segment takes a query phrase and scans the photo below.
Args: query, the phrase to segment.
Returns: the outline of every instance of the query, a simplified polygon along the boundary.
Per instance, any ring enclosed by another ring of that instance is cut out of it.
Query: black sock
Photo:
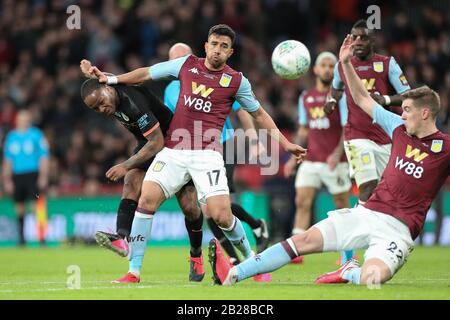
[[[24,244],[25,243],[24,232],[24,216],[19,216],[18,219],[18,224],[19,242],[20,244]]]
[[[226,237],[223,232],[211,218],[208,218],[207,221],[209,227],[216,239],[218,239],[226,253],[227,253],[229,257],[236,259],[237,261],[241,261],[240,260],[233,246],[229,240]]]
[[[130,236],[133,221],[135,212],[138,205],[136,201],[129,199],[122,199],[119,206],[118,211],[117,217],[116,230],[117,234],[123,238]]]
[[[202,252],[201,246],[202,244],[202,238],[203,234],[202,230],[203,218],[203,214],[201,213],[199,218],[193,221],[189,221],[185,216],[185,225],[188,232],[191,247],[190,252],[191,257],[200,257]]]
[[[261,225],[260,221],[256,220],[247,212],[239,204],[233,203],[231,205],[231,210],[234,216],[235,216],[240,220],[245,222],[253,229],[255,229],[261,226]]]

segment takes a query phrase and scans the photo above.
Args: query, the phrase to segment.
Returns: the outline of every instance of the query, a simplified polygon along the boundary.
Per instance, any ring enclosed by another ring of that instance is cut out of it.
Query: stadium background
[[[250,80],[257,98],[287,136],[296,132],[297,100],[301,91],[312,85],[314,80],[311,73],[297,81],[284,81],[274,75],[270,63],[270,54],[275,45],[285,39],[297,39],[306,44],[314,60],[318,52],[328,50],[337,53],[341,41],[356,20],[369,17],[365,10],[374,1],[342,0],[248,0],[208,1],[192,0],[142,1],[122,0],[92,1],[22,1],[2,0],[0,4],[0,137],[3,146],[4,135],[13,127],[17,110],[27,108],[33,113],[36,125],[42,129],[50,143],[49,240],[63,241],[69,237],[89,241],[96,228],[112,227],[122,184],[108,182],[104,176],[105,171],[114,164],[125,159],[134,146],[133,137],[118,124],[95,114],[84,107],[79,95],[79,89],[83,79],[79,70],[79,60],[87,58],[100,68],[117,74],[167,59],[168,47],[179,41],[190,44],[198,55],[203,56],[203,46],[209,27],[218,23],[228,23],[238,34],[234,54],[228,64],[244,73]],[[449,133],[450,57],[450,1],[388,1],[379,3],[381,10],[381,30],[377,35],[377,52],[394,55],[412,86],[426,84],[439,92],[443,106],[438,121],[441,130]],[[258,166],[239,166],[236,173],[240,201],[255,215],[271,218],[272,240],[276,241],[289,235],[294,213],[294,194],[293,179],[282,178],[282,166],[276,176],[260,176]],[[426,225],[423,241],[430,244],[436,241],[450,245],[450,196],[447,184]],[[183,221],[173,202],[169,202],[157,218],[161,219],[160,227],[155,223],[154,241],[181,243],[185,239]],[[14,214],[10,200],[3,198],[0,202],[0,244],[14,244],[16,238]],[[71,3],[81,7],[81,30],[68,30],[66,9]],[[316,202],[315,213],[317,220],[332,206],[329,196],[322,192]],[[34,216],[28,215],[26,236],[32,240],[35,235]],[[161,96],[166,82],[151,83],[152,89]],[[289,157],[280,153],[281,164]],[[0,198],[5,196],[0,186]]]

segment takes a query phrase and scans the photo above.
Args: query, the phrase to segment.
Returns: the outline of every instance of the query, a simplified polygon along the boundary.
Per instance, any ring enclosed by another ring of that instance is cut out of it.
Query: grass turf
[[[251,278],[232,287],[212,286],[211,271],[207,258],[206,250],[204,251],[206,275],[202,283],[189,283],[188,278],[188,247],[150,247],[147,251],[140,283],[136,285],[114,285],[109,282],[123,275],[127,272],[127,260],[98,247],[77,246],[53,248],[0,248],[0,300],[9,299],[131,299],[186,300],[209,299],[217,300],[278,299],[288,300],[311,299],[450,299],[450,247],[417,247],[410,256],[409,260],[393,279],[379,289],[369,289],[365,286],[341,285],[327,285],[317,286],[313,282],[318,275],[336,269],[337,253],[318,254],[305,257],[305,263],[300,265],[289,264],[273,273],[272,283],[256,283]],[[72,275],[66,272],[71,264],[80,267],[81,286],[79,290],[68,289],[66,285],[68,278]],[[361,258],[364,252],[357,252]]]

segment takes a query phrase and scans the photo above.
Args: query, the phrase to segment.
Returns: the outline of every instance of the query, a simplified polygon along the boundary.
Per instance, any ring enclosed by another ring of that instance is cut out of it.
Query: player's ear
[[[313,72],[315,76],[318,76],[318,67],[315,65],[313,68]]]
[[[228,58],[231,57],[231,56],[234,52],[234,50],[235,49],[231,48],[228,55]]]

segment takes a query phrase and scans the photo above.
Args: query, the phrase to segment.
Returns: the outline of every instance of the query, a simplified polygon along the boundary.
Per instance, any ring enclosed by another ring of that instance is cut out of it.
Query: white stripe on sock
[[[288,238],[290,239],[287,239],[287,242],[296,255],[297,256],[299,256],[299,254],[293,241],[292,238]]]

